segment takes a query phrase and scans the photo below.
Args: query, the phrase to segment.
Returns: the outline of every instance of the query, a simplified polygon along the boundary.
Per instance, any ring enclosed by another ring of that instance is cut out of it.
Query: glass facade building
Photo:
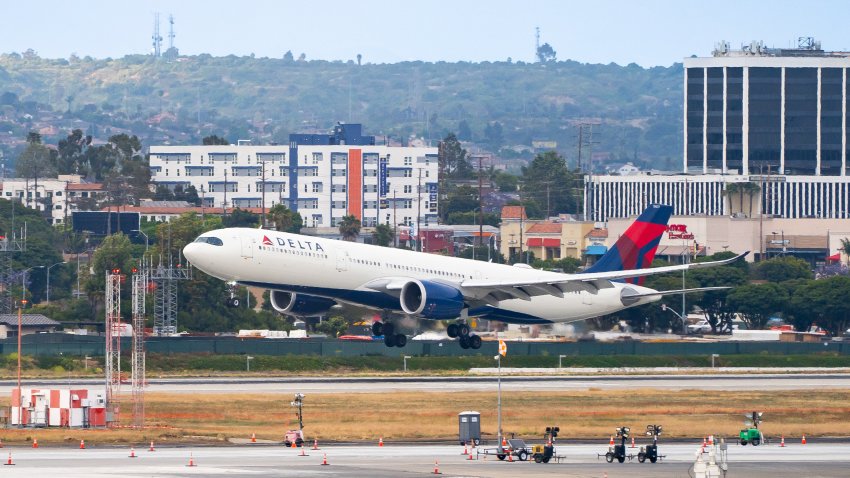
[[[715,51],[714,57],[685,59],[684,100],[684,172],[732,174],[843,176],[848,175],[848,104],[850,55],[811,49],[773,50],[760,47],[738,51]]]

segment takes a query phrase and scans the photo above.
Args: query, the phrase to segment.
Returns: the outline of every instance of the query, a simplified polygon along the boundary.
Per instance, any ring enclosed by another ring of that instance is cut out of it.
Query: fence
[[[498,343],[486,341],[479,350],[463,350],[454,341],[409,341],[405,348],[388,348],[381,342],[358,342],[329,339],[273,339],[226,337],[149,337],[146,343],[148,353],[163,354],[203,353],[210,354],[295,355],[342,356],[380,355],[385,356],[439,356],[496,355]],[[829,352],[845,355],[850,353],[850,342],[799,343],[795,342],[702,342],[698,343],[678,342],[602,342],[583,341],[579,342],[509,342],[510,355],[547,356],[674,355],[679,356],[720,354],[725,355],[749,354],[798,355]],[[68,334],[35,334],[22,337],[23,355],[36,355],[103,356],[105,339],[99,336],[80,336]],[[17,351],[16,339],[0,339],[0,353],[7,354]],[[122,341],[121,348],[129,352],[131,344],[129,336]]]

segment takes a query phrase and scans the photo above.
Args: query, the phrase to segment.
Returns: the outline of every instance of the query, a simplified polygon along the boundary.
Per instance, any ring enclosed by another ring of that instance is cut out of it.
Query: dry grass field
[[[638,432],[648,424],[663,424],[666,437],[733,436],[743,426],[744,413],[756,410],[764,412],[764,435],[792,437],[847,436],[850,419],[850,390],[826,390],[769,392],[639,391],[622,392],[589,390],[582,392],[557,392],[543,393],[503,392],[503,419],[505,432],[529,438],[539,438],[547,425],[560,425],[562,439],[587,438],[606,441],[616,426],[629,426]],[[281,440],[283,432],[297,423],[289,395],[229,394],[198,395],[149,393],[147,397],[147,423],[151,426],[143,430],[1,430],[2,442],[24,442],[36,437],[40,443],[63,442],[76,445],[82,438],[89,444],[167,442],[192,441],[223,442],[230,438],[248,438],[255,432],[258,439]],[[496,433],[496,393],[397,393],[309,394],[305,400],[305,434],[320,441],[375,440],[382,435],[385,441],[400,440],[451,439],[456,437],[458,411],[480,410],[485,438]]]

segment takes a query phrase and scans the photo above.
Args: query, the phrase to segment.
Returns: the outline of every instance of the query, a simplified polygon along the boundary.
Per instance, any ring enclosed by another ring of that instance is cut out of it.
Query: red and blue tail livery
[[[589,273],[618,271],[636,269],[649,268],[653,259],[661,238],[667,228],[667,223],[672,213],[672,206],[657,204],[650,204],[647,208],[606,253],[598,261],[585,271]],[[626,279],[630,283],[643,283],[643,277]]]

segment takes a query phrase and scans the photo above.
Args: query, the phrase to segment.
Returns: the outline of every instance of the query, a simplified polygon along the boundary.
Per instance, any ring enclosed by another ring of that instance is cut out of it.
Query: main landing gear
[[[232,308],[237,308],[240,304],[240,300],[236,297],[235,293],[236,289],[236,283],[227,283],[226,290],[229,296],[225,301],[225,306]]]
[[[476,350],[480,348],[482,343],[480,336],[471,333],[469,325],[464,322],[450,324],[447,328],[447,333],[450,338],[457,338],[462,349],[472,349]]]
[[[407,337],[403,334],[396,334],[394,328],[394,324],[390,323],[386,323],[379,321],[377,321],[372,324],[372,332],[374,336],[384,336],[384,342],[387,347],[397,347],[401,348],[405,346],[407,342]]]

